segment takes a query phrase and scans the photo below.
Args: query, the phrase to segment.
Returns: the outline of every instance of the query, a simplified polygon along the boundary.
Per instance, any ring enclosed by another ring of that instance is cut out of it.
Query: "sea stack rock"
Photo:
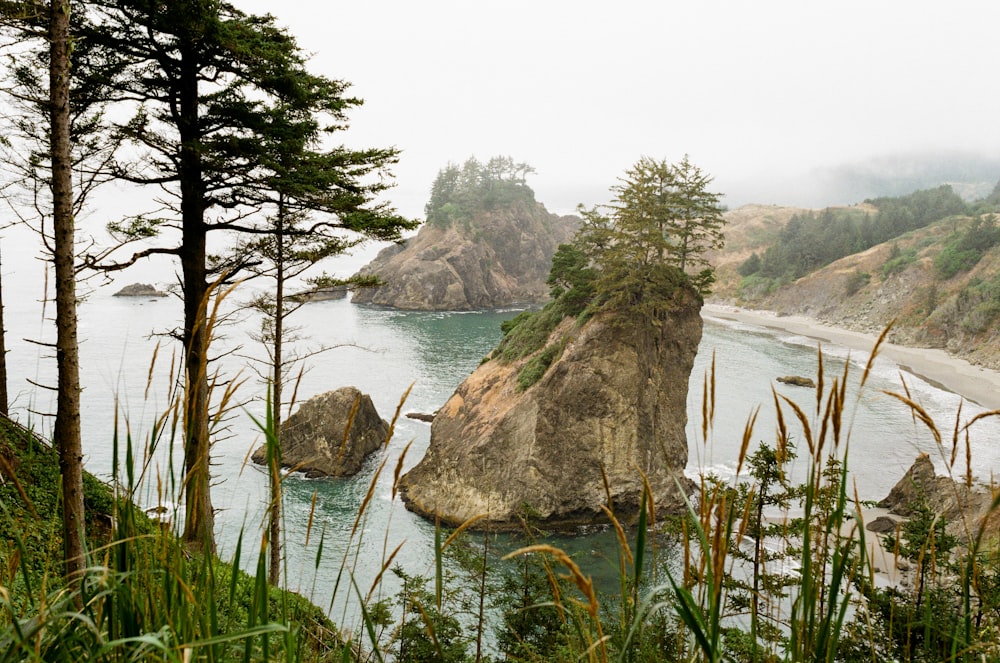
[[[624,318],[608,312],[596,313],[581,326],[575,317],[564,319],[550,335],[544,349],[510,363],[490,358],[467,379],[434,417],[429,448],[424,458],[402,478],[403,499],[410,510],[453,525],[483,513],[491,527],[518,527],[521,513],[543,526],[565,528],[606,520],[601,508],[609,502],[619,520],[630,521],[637,515],[646,475],[659,512],[680,510],[691,483],[682,474],[689,457],[685,432],[688,381],[702,333],[701,298],[687,287],[675,293],[672,309],[654,317],[634,315]],[[552,362],[537,381],[524,389],[523,369],[534,367],[547,352]]]
[[[377,276],[385,285],[354,290],[352,302],[412,310],[471,310],[545,302],[549,297],[549,287],[546,283],[555,248],[571,239],[580,222],[579,217],[550,214],[540,203],[529,200],[519,200],[491,209],[476,209],[467,220],[448,223],[428,223],[403,245],[391,245],[359,272],[359,276]]]
[[[385,443],[389,430],[389,423],[380,418],[369,396],[354,387],[345,387],[310,398],[282,425],[281,452],[282,466],[303,472],[309,477],[333,477],[352,476],[360,470],[366,457]],[[250,458],[257,464],[266,464],[266,449],[262,445]],[[351,423],[351,412],[356,403],[358,408]]]

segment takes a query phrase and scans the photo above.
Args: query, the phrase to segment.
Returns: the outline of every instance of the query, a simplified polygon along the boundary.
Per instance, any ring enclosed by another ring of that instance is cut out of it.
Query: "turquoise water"
[[[394,561],[413,574],[432,574],[433,526],[409,513],[392,494],[393,473],[398,465],[405,471],[419,460],[429,441],[429,424],[400,417],[393,440],[354,479],[311,481],[295,475],[285,479],[287,582],[348,625],[357,591],[364,595],[391,552],[399,548]],[[418,313],[355,306],[346,300],[309,304],[291,319],[301,329],[294,349],[309,356],[297,392],[298,401],[349,384],[369,393],[383,418],[391,418],[407,388],[411,390],[401,411],[436,411],[500,339],[499,324],[518,312]],[[176,381],[176,343],[152,334],[170,331],[180,316],[179,300],[120,300],[101,290],[81,306],[86,467],[101,476],[110,476],[116,405],[120,432],[127,426],[138,445],[146,441],[154,419],[165,409]],[[813,391],[774,383],[774,377],[787,374],[816,375],[818,346],[813,340],[735,324],[707,323],[690,385],[688,434],[690,451],[689,475],[707,471],[732,478],[744,425],[755,408],[760,405],[753,441],[773,439],[776,422],[771,388],[793,400],[811,417],[816,409]],[[262,353],[248,337],[257,322],[239,315],[217,331],[220,381],[242,382],[217,431],[212,463],[220,554],[232,557],[241,532],[244,536],[242,565],[253,568],[267,493],[265,475],[245,460],[261,439],[249,415],[262,413],[263,385],[252,364]],[[925,450],[942,468],[947,455],[897,401],[881,392],[902,390],[898,367],[879,359],[863,393],[856,386],[868,356],[829,346],[824,351],[827,382],[850,365],[846,443],[837,453],[847,452],[860,499],[881,499],[920,453]],[[14,411],[45,429],[48,420],[33,412],[48,412],[53,406],[23,380],[50,381],[54,363],[20,347],[11,354],[11,382],[19,396]],[[960,399],[911,376],[905,376],[912,394],[950,432]],[[170,461],[179,467],[180,455],[163,442],[148,462],[146,489],[139,497],[147,507],[156,504],[170,481]],[[1000,433],[994,423],[976,429],[971,440],[976,475],[987,479],[994,467],[1000,467]],[[708,440],[701,439],[702,384],[715,352],[717,413]],[[612,553],[606,535],[594,534],[571,541],[561,540],[598,564]],[[14,305],[13,336],[39,335],[49,326]],[[357,590],[337,579],[342,559],[356,570]],[[374,488],[364,520],[355,528],[355,517],[372,484]],[[790,425],[797,440],[804,440],[799,426]],[[800,460],[793,471],[801,475],[806,465]],[[978,410],[966,406],[964,420]],[[395,591],[391,580],[382,591]],[[795,418],[786,407],[786,421]]]

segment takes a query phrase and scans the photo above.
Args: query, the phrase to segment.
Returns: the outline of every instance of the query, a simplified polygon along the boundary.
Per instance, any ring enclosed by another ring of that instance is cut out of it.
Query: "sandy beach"
[[[982,368],[937,349],[916,348],[885,343],[880,347],[879,356],[897,364],[900,368],[944,389],[951,391],[989,410],[1000,410],[1000,372]],[[814,319],[802,316],[780,316],[772,312],[744,309],[727,305],[705,304],[701,312],[705,319],[728,320],[813,338],[824,343],[869,353],[877,340],[876,335],[852,331],[824,324]]]

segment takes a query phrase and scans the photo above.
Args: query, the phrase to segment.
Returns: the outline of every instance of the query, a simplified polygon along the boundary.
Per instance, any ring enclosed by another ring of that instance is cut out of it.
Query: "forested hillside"
[[[993,368],[1000,366],[995,329],[1000,321],[1000,228],[996,216],[1000,205],[1000,183],[988,197],[970,202],[964,201],[948,186],[914,192],[905,196],[870,199],[856,206],[817,210],[754,207],[729,213],[733,243],[715,257],[719,268],[714,300],[789,314],[808,315],[846,328],[876,332],[895,319],[892,341],[947,350]]]

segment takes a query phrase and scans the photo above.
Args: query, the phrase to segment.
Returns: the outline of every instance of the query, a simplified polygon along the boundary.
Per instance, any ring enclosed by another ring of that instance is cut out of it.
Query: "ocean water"
[[[517,314],[516,310],[462,313],[407,312],[356,306],[344,300],[308,304],[290,320],[300,329],[293,347],[306,358],[296,394],[299,401],[341,386],[354,385],[370,395],[383,418],[390,419],[396,411],[434,412],[499,341],[501,322]],[[390,553],[399,548],[394,561],[413,574],[433,572],[433,525],[407,512],[392,491],[393,472],[416,464],[429,443],[429,424],[400,417],[392,440],[354,479],[310,480],[295,475],[285,478],[287,584],[328,609],[334,618],[349,625],[356,592],[366,593]],[[167,334],[177,326],[182,310],[176,297],[153,299],[114,298],[109,287],[95,290],[80,307],[83,372],[83,427],[87,469],[103,478],[111,477],[115,435],[122,446],[128,434],[139,453],[144,486],[138,498],[143,505],[174,504],[170,487],[179,481],[180,451],[169,443],[169,423],[152,451],[151,434],[177,386],[178,346]],[[790,374],[816,376],[818,361],[817,341],[744,325],[709,321],[706,326],[688,392],[689,475],[708,472],[732,479],[745,424],[757,412],[752,441],[773,443],[776,420],[773,390],[797,403],[812,423],[817,419],[814,391],[775,383],[774,377]],[[826,383],[848,371],[847,408],[841,446],[830,451],[847,456],[859,499],[880,500],[920,453],[927,452],[943,470],[951,454],[950,438],[961,400],[879,358],[863,391],[858,384],[868,355],[827,345],[822,351]],[[213,455],[214,493],[220,554],[231,558],[242,535],[244,568],[254,567],[267,494],[266,476],[246,459],[262,439],[251,417],[262,416],[265,387],[254,366],[264,352],[250,337],[259,322],[240,310],[238,295],[229,301],[230,318],[218,328],[215,346],[220,384],[237,385],[228,411],[219,419]],[[52,384],[55,371],[50,349],[20,339],[51,340],[51,327],[35,298],[7,298],[9,369],[15,416],[45,433],[51,428],[52,394],[29,384]],[[988,420],[972,429],[969,441],[975,476],[987,481],[1000,463],[1000,425]],[[913,397],[936,419],[947,444],[939,446],[926,427],[886,391],[903,393],[903,379]],[[702,436],[702,396],[714,354],[716,395],[715,415],[707,440]],[[806,436],[788,405],[783,405],[784,417],[804,457]],[[571,543],[585,553],[607,548],[599,533]],[[338,578],[342,559],[356,572],[357,591]],[[364,520],[355,521],[371,485],[375,485]],[[965,403],[960,416],[963,422],[982,409]],[[793,477],[802,478],[806,465],[802,458],[793,464]],[[965,446],[954,469],[959,476],[965,472]],[[390,577],[380,596],[395,589]]]

